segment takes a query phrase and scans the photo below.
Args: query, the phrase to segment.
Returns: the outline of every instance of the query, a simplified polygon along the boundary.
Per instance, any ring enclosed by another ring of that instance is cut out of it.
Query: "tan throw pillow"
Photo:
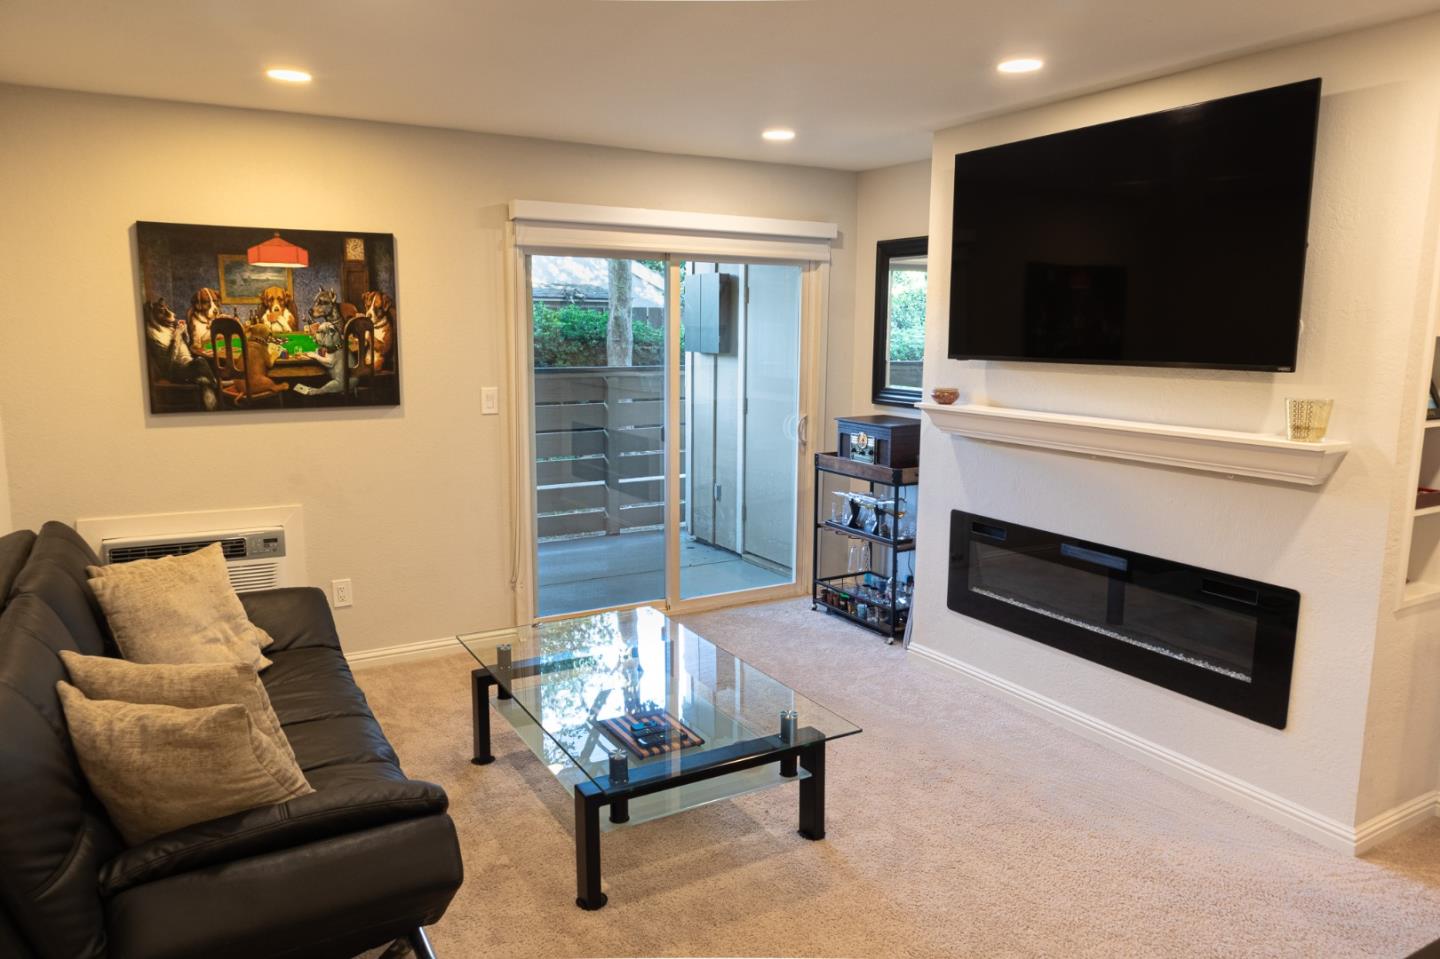
[[[90,699],[64,681],[56,684],[78,761],[91,787],[125,840],[132,845],[180,828],[252,808],[284,802],[313,792],[300,770],[254,727],[244,706],[233,704],[194,709]]]
[[[59,654],[75,687],[90,700],[111,700],[128,703],[172,706],[190,709],[229,704],[244,705],[257,730],[271,740],[291,764],[297,764],[297,760],[263,685],[254,669],[243,663],[159,664],[139,664],[104,656],[88,656],[62,649]]]
[[[260,671],[271,664],[260,651],[272,642],[267,633],[252,624],[230,582],[221,546],[217,543],[191,554],[87,568],[90,586],[100,604],[124,658],[132,662],[176,664],[211,662],[243,662]]]

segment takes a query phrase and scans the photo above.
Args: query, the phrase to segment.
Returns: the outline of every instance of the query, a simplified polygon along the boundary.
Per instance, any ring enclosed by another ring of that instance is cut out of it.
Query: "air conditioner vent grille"
[[[273,588],[280,585],[280,564],[273,562],[248,564],[234,564],[229,567],[229,579],[236,592],[243,592]]]
[[[220,543],[226,559],[244,559],[248,554],[246,540],[243,536],[216,540],[212,539],[119,546],[114,546],[108,549],[107,558],[110,563],[121,563],[139,560],[184,555],[195,552],[216,542]]]

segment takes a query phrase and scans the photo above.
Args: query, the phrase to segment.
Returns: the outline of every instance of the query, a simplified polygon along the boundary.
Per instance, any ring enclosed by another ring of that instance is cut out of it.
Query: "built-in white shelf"
[[[1414,515],[1417,517],[1440,514],[1440,505],[1434,506],[1414,509]]]
[[[1426,420],[1424,429],[1428,430],[1440,428],[1440,419],[1436,419],[1432,420]]]
[[[1233,431],[997,407],[981,404],[942,405],[923,401],[917,405],[941,431],[983,441],[1036,448],[1306,486],[1321,486],[1333,473],[1351,446],[1347,441],[1328,439],[1317,442],[1298,442],[1279,435]]]

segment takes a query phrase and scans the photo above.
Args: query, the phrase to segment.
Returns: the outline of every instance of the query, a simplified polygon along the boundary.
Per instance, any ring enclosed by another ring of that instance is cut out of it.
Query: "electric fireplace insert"
[[[1300,595],[1294,590],[961,511],[952,511],[948,607],[955,611],[1276,728],[1286,725]]]

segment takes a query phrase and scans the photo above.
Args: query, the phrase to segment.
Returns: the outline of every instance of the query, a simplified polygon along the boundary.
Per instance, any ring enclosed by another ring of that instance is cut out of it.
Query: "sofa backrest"
[[[116,655],[116,648],[103,611],[88,584],[87,566],[101,565],[99,558],[74,529],[63,523],[52,521],[41,526],[26,563],[11,588],[11,598],[26,592],[36,592],[60,615],[67,625],[81,632],[82,653]],[[103,648],[82,648],[86,644],[92,644],[97,636]]]
[[[117,655],[116,648],[103,612],[88,583],[86,567],[100,564],[92,550],[70,527],[60,523],[51,522],[42,527],[25,564],[15,577],[9,593],[11,599],[27,594],[36,596],[56,613],[72,635],[79,650],[86,655]]]
[[[24,565],[30,553],[36,537],[34,532],[27,530],[17,530],[0,538],[0,611],[5,607],[15,579]]]
[[[111,640],[85,581],[85,566],[98,562],[91,550],[69,527],[54,522],[43,527],[24,566],[14,578],[0,624],[0,811],[0,906],[38,959],[104,956],[106,947],[103,907],[98,884],[99,868],[123,848],[123,843],[86,782],[73,752],[54,684],[67,676],[58,654],[61,649],[104,655]]]

